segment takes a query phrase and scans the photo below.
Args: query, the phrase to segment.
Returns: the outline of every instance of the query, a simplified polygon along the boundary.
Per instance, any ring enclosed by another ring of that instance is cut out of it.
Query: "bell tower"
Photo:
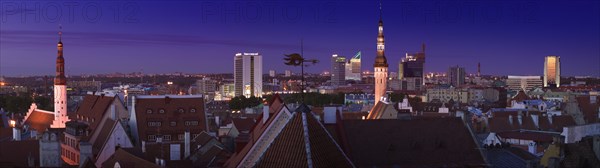
[[[63,55],[62,31],[62,27],[60,27],[59,36],[59,40],[57,46],[58,52],[56,62],[56,76],[54,80],[54,113],[55,117],[51,128],[65,128],[65,124],[68,120],[67,111],[67,100],[66,79],[64,67],[65,61]]]
[[[378,26],[377,47],[377,54],[375,59],[374,68],[375,88],[374,92],[375,96],[375,105],[385,95],[387,88],[388,69],[388,65],[387,60],[384,53],[385,47],[383,30],[382,11],[382,6],[380,1],[380,17]]]

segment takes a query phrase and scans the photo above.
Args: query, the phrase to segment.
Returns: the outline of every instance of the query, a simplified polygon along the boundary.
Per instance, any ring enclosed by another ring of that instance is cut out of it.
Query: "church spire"
[[[377,55],[376,57],[374,66],[377,67],[388,67],[387,60],[384,53],[385,47],[384,37],[383,30],[382,11],[382,5],[380,0],[380,8],[379,6],[380,14],[380,18],[378,26],[377,46]]]

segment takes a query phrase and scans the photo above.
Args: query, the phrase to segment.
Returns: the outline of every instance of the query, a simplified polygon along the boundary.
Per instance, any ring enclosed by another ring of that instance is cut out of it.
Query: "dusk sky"
[[[304,40],[304,57],[320,59],[320,63],[307,69],[310,73],[329,71],[331,54],[338,54],[349,57],[362,50],[362,69],[372,71],[376,47],[377,25],[379,18],[379,2],[358,0],[344,1],[321,1],[313,0],[297,2],[275,1],[200,1],[185,0],[171,1],[60,1],[54,2],[1,0],[0,6],[0,76],[54,75],[59,23],[63,28],[64,55],[66,62],[66,74],[73,75],[122,72],[166,73],[175,72],[198,73],[233,73],[233,59],[236,52],[260,52],[263,56],[264,74],[273,69],[281,73],[286,69],[298,72],[300,68],[284,66],[283,55],[300,51],[300,40]],[[384,0],[382,4],[386,50],[390,71],[397,72],[399,60],[408,52],[412,53],[420,50],[421,42],[427,45],[425,72],[444,72],[451,66],[459,65],[465,67],[468,73],[475,73],[477,64],[481,62],[482,74],[501,75],[542,75],[544,58],[547,54],[561,56],[562,76],[600,76],[600,0],[559,1],[489,1],[485,0],[457,1]]]

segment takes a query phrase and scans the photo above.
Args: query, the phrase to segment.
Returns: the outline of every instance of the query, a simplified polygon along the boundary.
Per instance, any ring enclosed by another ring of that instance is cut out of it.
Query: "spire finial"
[[[63,41],[62,40],[62,24],[59,24],[59,30],[58,34],[59,36],[59,42]]]
[[[382,4],[381,0],[379,2],[380,17],[380,20],[382,20]]]

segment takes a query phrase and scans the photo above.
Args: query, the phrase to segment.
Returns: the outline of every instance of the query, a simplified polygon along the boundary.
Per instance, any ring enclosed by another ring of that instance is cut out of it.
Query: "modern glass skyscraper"
[[[360,52],[356,53],[354,57],[353,57],[347,62],[346,67],[346,75],[345,79],[347,80],[351,80],[360,81],[361,79],[361,52],[359,51]]]
[[[551,85],[555,85],[557,87],[561,86],[560,85],[560,57],[558,56],[549,56],[545,57],[544,67],[544,71],[543,82],[544,87],[547,87]]]
[[[247,97],[255,96],[256,97],[262,97],[262,84],[263,80],[262,65],[262,56],[258,53],[237,53],[234,58],[234,78],[235,96],[243,95]]]
[[[337,86],[344,85],[345,83],[345,70],[346,58],[342,56],[337,56],[339,55],[335,54],[333,56],[332,54],[331,65],[331,82],[332,86]]]
[[[449,84],[455,87],[459,87],[465,84],[465,69],[462,67],[456,66],[454,67],[450,67],[447,73],[448,76],[448,80]]]

